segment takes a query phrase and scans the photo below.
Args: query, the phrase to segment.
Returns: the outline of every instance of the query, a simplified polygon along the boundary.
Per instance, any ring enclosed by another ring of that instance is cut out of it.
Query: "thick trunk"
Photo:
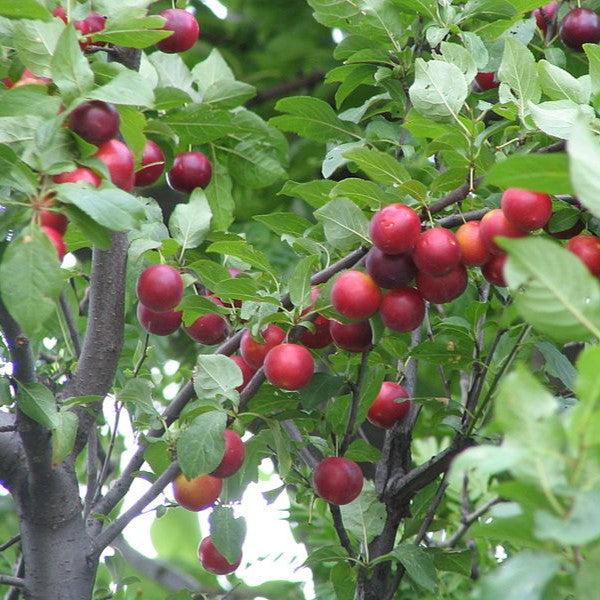
[[[72,471],[60,466],[40,481],[23,484],[16,495],[20,511],[21,544],[25,564],[26,600],[89,600],[92,596],[97,563],[97,559],[91,559],[91,542],[85,528],[76,480]]]

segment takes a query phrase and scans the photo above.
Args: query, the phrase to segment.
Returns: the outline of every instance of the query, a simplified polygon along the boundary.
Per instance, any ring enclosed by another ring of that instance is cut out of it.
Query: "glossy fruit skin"
[[[355,323],[346,324],[331,320],[330,323],[330,332],[335,345],[344,350],[351,352],[360,353],[368,350],[372,347],[373,332],[369,321],[363,321]]]
[[[252,378],[256,372],[256,369],[252,368],[241,356],[235,355],[230,357],[231,360],[237,364],[241,371],[243,380],[242,384],[235,389],[240,393]]]
[[[139,277],[137,284],[137,296],[141,303],[152,310],[158,312],[170,311],[179,304],[183,296],[184,284],[183,280],[178,270],[171,266],[164,264],[156,264],[148,267],[143,271]]]
[[[226,478],[231,476],[237,472],[244,462],[246,453],[244,443],[238,434],[231,430],[227,429],[224,431],[225,447],[224,456],[217,468],[210,475],[220,478]]]
[[[165,165],[165,157],[163,151],[157,143],[148,139],[144,147],[141,160],[141,168],[135,173],[135,186],[140,187],[149,186],[155,183],[162,175]]]
[[[441,227],[436,227],[423,232],[419,237],[415,245],[413,253],[413,259],[417,269],[433,276],[441,276],[448,272],[460,264],[461,258],[461,250],[457,239],[453,232],[448,229]]]
[[[168,173],[167,180],[168,184],[175,190],[185,193],[191,193],[196,187],[206,188],[210,183],[212,176],[212,164],[203,152],[191,151],[182,153],[176,156],[172,168]]]
[[[72,171],[61,173],[57,175],[53,176],[52,180],[56,183],[89,183],[95,187],[99,187],[101,183],[101,178],[93,171],[85,167],[78,167]]]
[[[54,16],[59,18],[65,23],[67,23],[67,16],[66,9],[61,6],[58,6],[53,9],[52,14]]]
[[[157,312],[152,310],[138,302],[137,311],[137,317],[139,322],[143,329],[150,333],[161,336],[167,336],[172,334],[181,326],[182,320],[182,312],[176,311],[167,311]]]
[[[175,499],[179,505],[191,511],[197,512],[203,510],[212,506],[218,498],[222,489],[222,479],[209,475],[204,475],[188,480],[182,473],[174,481],[172,487]]]
[[[330,319],[327,318],[321,315],[317,315],[313,322],[314,331],[306,330],[300,338],[300,342],[305,346],[312,349],[321,349],[328,346],[332,343],[332,338],[330,332]]]
[[[400,332],[407,332],[416,329],[423,321],[425,314],[425,304],[420,294],[413,288],[402,288],[389,291],[384,297],[380,307],[380,314],[385,326],[392,330]]]
[[[520,188],[508,188],[503,194],[501,200],[501,208],[505,216],[510,222],[514,226],[523,231],[528,232],[541,228],[547,223],[551,216],[552,212],[552,202],[550,196],[544,193],[532,191]]]
[[[538,27],[545,35],[547,31],[548,25],[555,17],[558,7],[558,2],[555,0],[547,4],[534,10],[532,13],[536,21]]]
[[[331,300],[334,307],[339,313],[349,319],[356,320],[363,320],[368,318],[374,314],[378,309],[381,302],[381,290],[374,281],[368,274],[358,271],[347,271],[338,276],[331,289]]]
[[[58,257],[61,262],[66,254],[67,250],[62,236],[59,232],[52,228],[47,226],[42,226],[41,230],[45,233],[56,250]]]
[[[367,417],[370,422],[375,425],[386,429],[390,428],[397,422],[403,419],[409,412],[411,404],[407,390],[400,385],[389,381],[384,381],[381,386],[380,390],[370,407],[368,411]],[[395,401],[400,398],[407,399],[401,402]]]
[[[240,343],[240,353],[244,360],[253,368],[258,369],[263,365],[266,357],[270,350],[284,341],[286,335],[283,329],[274,324],[269,324],[262,333],[263,343],[254,340],[248,330],[244,331]]]
[[[411,250],[416,242],[421,230],[421,225],[419,216],[413,209],[402,204],[396,203],[387,206],[379,210],[370,220],[369,233],[374,245],[386,254],[403,254]]]
[[[130,149],[122,142],[116,139],[112,139],[102,144],[94,156],[100,160],[107,166],[112,183],[125,191],[129,192],[134,188],[135,172],[134,157]]]
[[[600,16],[592,10],[585,8],[575,8],[568,13],[562,20],[560,28],[560,37],[564,44],[571,49],[577,51],[582,51],[583,44],[588,43],[596,43],[600,41]]]
[[[65,234],[68,224],[68,220],[66,216],[60,213],[44,210],[39,212],[39,221],[41,226],[47,227],[53,229],[61,235]]]
[[[368,273],[378,286],[388,289],[392,289],[406,286],[413,280],[416,273],[416,268],[410,254],[404,254],[390,255],[384,253],[376,247],[372,247],[366,257],[365,265]]]
[[[507,255],[493,255],[486,264],[481,267],[481,271],[485,279],[490,283],[499,287],[506,287],[507,285],[504,275],[504,267],[507,259]]]
[[[19,79],[12,87],[16,88],[28,85],[49,85],[52,81],[50,78],[38,76],[34,74],[31,70],[25,69]]]
[[[481,239],[491,254],[503,254],[504,250],[499,247],[493,240],[498,236],[502,236],[512,238],[517,238],[525,236],[527,234],[513,225],[506,217],[501,209],[493,209],[482,218],[480,222],[479,232]]]
[[[88,33],[96,33],[104,30],[106,23],[107,18],[100,14],[92,10],[84,20],[87,23]],[[97,45],[103,45],[103,42],[96,42]]]
[[[577,235],[568,241],[566,247],[569,251],[576,255],[586,266],[592,275],[597,277],[600,276],[600,238],[592,235]]]
[[[206,537],[201,542],[198,549],[198,555],[201,563],[204,569],[216,575],[226,575],[235,571],[241,563],[241,557],[234,563],[229,563],[225,557],[220,553],[218,551],[210,537]]]
[[[182,9],[166,9],[159,13],[160,16],[166,19],[163,29],[175,32],[169,37],[159,41],[155,46],[161,51],[167,53],[177,53],[186,51],[193,47],[199,38],[200,30],[199,25],[195,17],[190,13]]]
[[[97,100],[93,100],[80,104],[69,114],[68,121],[70,129],[86,141],[95,145],[99,145],[112,139],[118,134],[120,121],[119,114],[113,105]]]
[[[331,504],[340,505],[348,504],[358,497],[362,489],[364,480],[362,472],[359,466],[354,462],[348,459],[341,457],[326,458],[319,462],[315,469],[313,479],[314,488],[317,494]]]
[[[418,273],[416,279],[417,289],[423,298],[431,303],[441,304],[449,302],[459,297],[466,290],[468,283],[467,271],[463,265],[460,265],[443,276],[438,277],[434,277],[422,272]]]
[[[220,315],[215,313],[211,313],[199,317],[191,326],[183,328],[187,335],[197,342],[206,345],[215,345],[220,343],[226,339],[229,331],[229,327],[226,319]]]
[[[290,391],[298,390],[306,386],[310,381],[314,373],[314,360],[310,352],[302,345],[290,343],[285,343],[276,346],[269,351],[264,362],[264,370],[267,380],[273,385],[282,389]]]
[[[498,80],[495,72],[478,72],[474,80],[474,86],[476,90],[482,92],[497,88],[499,87],[500,81]]]
[[[461,249],[461,261],[464,266],[480,266],[486,263],[489,259],[490,255],[485,244],[481,239],[479,231],[480,225],[480,221],[469,221],[460,226],[455,234]]]

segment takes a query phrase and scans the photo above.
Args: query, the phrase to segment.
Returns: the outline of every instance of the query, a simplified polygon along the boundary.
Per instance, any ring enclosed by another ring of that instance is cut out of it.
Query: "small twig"
[[[429,507],[415,539],[415,544],[418,545],[422,542],[426,535],[437,511],[443,499],[446,490],[449,484],[447,480],[448,476],[448,470],[443,475],[434,497]]]
[[[340,446],[339,453],[342,457],[348,449],[352,436],[353,431],[355,424],[362,389],[367,369],[368,360],[370,349],[362,353],[361,361],[358,370],[356,383],[352,389],[352,399],[345,433]]]
[[[134,369],[132,377],[135,378],[138,376],[145,361],[147,357],[148,352],[149,338],[149,333],[146,333],[144,340],[144,343],[142,353]]]
[[[92,427],[89,432],[89,436],[87,448],[87,488],[84,503],[84,517],[87,518],[96,495],[98,479],[97,477],[98,451],[98,435],[97,428]]]
[[[13,432],[17,430],[17,428],[16,424],[10,424],[12,425],[8,425],[0,426],[0,433],[7,432]]]
[[[453,548],[467,532],[471,525],[487,512],[495,505],[502,502],[501,498],[496,497],[491,499],[469,514],[462,517],[461,520],[461,525],[457,531],[447,540],[438,544],[435,544],[434,547],[443,548]]]
[[[81,350],[81,342],[80,338],[65,292],[63,291],[60,296],[60,307],[65,320],[71,341],[75,352],[75,356],[79,357]]]
[[[441,218],[435,221],[436,226],[450,228],[461,225],[465,222],[479,220],[492,209],[490,208],[484,208],[457,214],[449,215],[449,216]]]
[[[291,440],[299,444],[298,452],[301,458],[310,469],[314,469],[318,465],[319,459],[313,453],[310,446],[305,445],[301,433],[293,420],[286,420],[281,423],[282,427],[288,434]]]
[[[160,475],[150,487],[128,510],[123,513],[100,533],[94,541],[95,550],[97,554],[103,551],[125,528],[135,517],[137,517],[146,506],[160,495],[168,484],[174,480],[180,472],[179,464],[175,461]]]
[[[10,575],[4,574],[0,574],[0,585],[7,585],[21,589],[25,589],[26,585],[24,579]]]
[[[333,504],[329,504],[329,508],[332,516],[334,527],[341,544],[352,559],[355,555],[355,553],[344,525],[342,515],[339,506]]]
[[[2,552],[11,547],[15,544],[19,542],[21,538],[20,534],[17,534],[2,544],[0,546],[0,552]]]
[[[115,420],[108,448],[96,486],[96,490],[92,504],[96,502],[100,496],[102,488],[105,482],[107,475],[113,450],[115,445],[119,424],[121,411],[122,411],[124,405],[117,400],[115,403]]]

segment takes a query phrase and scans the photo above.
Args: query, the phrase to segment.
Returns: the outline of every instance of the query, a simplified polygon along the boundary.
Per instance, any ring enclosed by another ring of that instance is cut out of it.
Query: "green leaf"
[[[597,95],[600,90],[600,47],[596,44],[584,44],[583,48],[589,62],[589,71],[591,82],[591,92],[592,96]]]
[[[49,429],[55,429],[59,427],[61,423],[61,419],[56,406],[56,401],[51,391],[42,384],[34,383],[29,384],[20,384],[17,392],[16,401],[19,408],[31,419]]]
[[[197,416],[182,432],[177,442],[177,457],[183,474],[189,479],[212,472],[220,463],[223,457],[225,449],[224,433],[227,417],[226,412],[216,411],[210,411]],[[233,361],[223,357],[231,363]]]
[[[12,316],[29,336],[36,336],[44,323],[56,311],[56,303],[63,286],[63,279],[55,249],[46,235],[39,228],[31,226],[26,229],[8,245],[2,257],[0,268],[0,294],[5,305]]]
[[[283,131],[295,133],[301,136],[318,142],[339,141],[346,141],[352,138],[361,140],[360,129],[355,125],[339,119],[330,105],[320,99],[304,96],[283,98],[277,102],[275,109],[289,114],[273,117],[269,122]]]
[[[375,149],[360,148],[348,151],[345,156],[352,161],[374,181],[387,184],[396,184],[400,186],[410,179],[410,175],[402,165],[394,158],[388,154]]]
[[[52,434],[52,462],[54,466],[61,464],[71,453],[75,443],[79,421],[77,415],[70,411],[61,411],[58,415],[58,423]]]
[[[322,405],[332,398],[337,396],[345,382],[343,378],[326,373],[316,372],[311,379],[308,385],[307,385],[299,391],[301,403],[303,408],[310,411]]]
[[[148,107],[152,107],[154,103],[154,93],[149,81],[138,73],[130,70],[122,70],[110,82],[102,86],[87,94],[87,98],[99,100],[120,105],[127,105]]]
[[[381,451],[364,440],[358,439],[351,443],[344,456],[347,458],[356,462],[362,462],[375,463],[381,458]]]
[[[589,89],[579,80],[574,77],[568,72],[544,60],[538,62],[538,71],[542,90],[546,96],[553,100],[570,100],[577,104],[586,104],[589,100]]]
[[[181,203],[177,204],[169,220],[169,229],[172,236],[180,245],[182,249],[196,248],[203,242],[210,229],[212,214],[205,192],[202,189],[198,188],[193,191],[187,204]]]
[[[0,145],[0,181],[3,185],[7,185],[25,193],[29,196],[34,196],[36,189],[36,176],[33,172],[15,153],[11,148],[5,145]]]
[[[522,119],[527,113],[528,101],[535,103],[539,102],[541,95],[541,89],[539,83],[539,78],[534,57],[530,50],[521,41],[514,37],[506,37],[504,51],[501,64],[497,75],[500,81],[510,87],[516,95],[519,112]]]
[[[34,140],[36,133],[42,125],[42,119],[33,115],[17,116],[0,117],[0,143],[10,144],[20,142],[29,142]]]
[[[435,566],[437,570],[457,573],[466,577],[470,577],[473,560],[473,553],[469,550],[457,550],[437,549],[433,548],[427,552],[433,556]]]
[[[405,542],[394,548],[391,553],[404,567],[411,580],[420,587],[430,592],[435,592],[437,585],[437,575],[433,558],[428,552],[421,547],[409,542]]]
[[[244,517],[234,518],[233,508],[222,506],[216,506],[213,510],[209,518],[210,530],[210,537],[217,549],[225,558],[230,563],[234,563],[241,557],[243,544],[246,534],[246,525]]]
[[[216,242],[210,245],[206,251],[209,253],[216,253],[235,257],[250,265],[260,270],[270,272],[272,268],[266,256],[260,251],[254,248],[244,240],[238,240],[234,241],[226,241]]]
[[[479,593],[476,597],[482,600],[541,600],[544,596],[544,589],[557,572],[560,566],[559,559],[551,554],[527,550],[509,559],[488,575],[483,578],[479,587]]]
[[[294,306],[298,308],[305,308],[311,304],[311,291],[310,278],[313,270],[318,261],[317,256],[308,256],[298,261],[290,277],[289,284],[289,290],[290,298]]]
[[[384,190],[378,185],[372,182],[363,179],[353,178],[349,178],[341,181],[334,187],[330,193],[331,198],[337,198],[344,197],[350,199],[360,207],[365,208],[379,209],[384,204],[395,202],[397,200],[397,196]]]
[[[238,366],[226,356],[220,355],[199,355],[193,381],[197,397],[203,400],[223,399],[237,400],[238,394],[236,390],[243,382],[242,374]]]
[[[224,59],[218,49],[214,48],[206,59],[196,64],[192,70],[192,76],[200,91],[204,92],[217,82],[230,81],[235,81],[235,77],[233,72]]]
[[[125,231],[136,228],[145,218],[144,206],[135,196],[116,188],[95,189],[83,184],[62,184],[55,187],[57,195],[61,202],[74,205],[88,215],[97,223],[113,231]]]
[[[253,216],[254,220],[258,221],[262,223],[278,235],[290,235],[296,237],[302,237],[313,224],[305,218],[294,213],[275,212],[269,214]]]
[[[590,106],[584,105],[579,105],[569,100],[552,101],[544,102],[537,105],[531,102],[527,103],[535,124],[540,130],[549,135],[563,139],[569,139],[572,134],[574,125],[578,118],[587,118],[588,122],[594,115],[594,111]]]
[[[555,541],[564,546],[584,546],[600,537],[600,514],[598,507],[600,500],[600,491],[589,491],[587,492],[580,492],[576,495],[572,506],[563,519],[547,511],[536,511],[535,516],[535,533],[538,539]]]
[[[381,533],[385,522],[385,508],[378,498],[373,486],[369,483],[365,483],[365,486],[359,496],[352,502],[340,507],[344,523],[347,530],[363,541],[372,539]]]
[[[0,16],[18,19],[36,19],[48,21],[51,18],[51,14],[45,6],[36,0],[18,0],[16,3],[15,0],[0,0]]]
[[[51,77],[50,64],[59,38],[65,26],[62,21],[55,19],[47,22],[22,20],[15,23],[12,39],[12,43],[21,62],[35,74],[40,76]]]
[[[207,314],[219,314],[228,315],[230,311],[227,308],[217,304],[207,297],[196,295],[188,295],[183,298],[177,309],[183,312],[183,321],[185,326],[190,326],[200,317]]]
[[[94,76],[87,60],[79,48],[78,36],[74,28],[70,25],[64,29],[57,43],[55,52],[51,62],[51,71],[53,82],[58,88],[66,103],[78,96],[82,96],[93,86]]]
[[[210,106],[194,104],[177,111],[172,112],[162,117],[161,121],[172,129],[180,138],[182,145],[192,144],[197,145],[215,141],[235,131],[232,115],[225,110],[212,108]]]
[[[105,27],[101,32],[96,33],[91,36],[94,42],[101,41],[124,46],[128,48],[145,48],[156,44],[157,42],[170,36],[171,34],[163,29],[165,19],[157,15],[141,17],[126,14],[119,18],[109,18]]]
[[[213,230],[218,231],[227,231],[234,220],[235,203],[232,194],[232,180],[226,168],[213,157],[212,164],[212,177],[209,185],[205,190],[207,199],[213,216],[212,223]]]
[[[600,164],[600,144],[598,140],[591,132],[584,117],[580,117],[575,123],[571,136],[567,143],[567,152],[569,156],[571,181],[576,194],[581,203],[596,217],[600,217],[600,180],[595,174],[595,165]]]
[[[558,153],[551,154],[518,154],[512,155],[501,161],[494,164],[486,176],[486,183],[495,185],[501,188],[518,187],[554,194],[572,194],[573,190],[569,176],[569,166],[566,154]]]
[[[476,75],[478,70],[474,58],[468,49],[458,44],[445,41],[442,41],[440,45],[443,60],[458,67],[463,74],[467,83],[470,84]]]
[[[557,378],[569,389],[573,390],[576,377],[576,371],[569,359],[552,344],[546,341],[541,341],[536,344],[536,348],[540,351],[545,361],[545,369],[547,373]]]
[[[330,199],[329,195],[336,183],[332,181],[324,180],[317,180],[304,183],[298,183],[293,181],[289,181],[284,185],[279,194],[302,199],[314,208],[319,208],[328,202]]]
[[[220,299],[229,301],[238,300],[245,300],[270,303],[278,306],[280,304],[278,300],[270,296],[260,295],[261,287],[256,280],[246,277],[237,277],[219,282],[213,287],[213,291]]]
[[[415,63],[415,80],[409,89],[409,96],[416,110],[426,116],[433,119],[446,119],[450,117],[456,119],[468,95],[467,81],[461,70],[455,64],[437,60],[426,62],[419,57]]]
[[[598,358],[600,357],[600,346],[592,346],[583,350],[577,360],[577,369],[576,390],[579,401],[572,409],[569,430],[570,437],[579,448],[585,448],[597,443],[594,435],[593,424],[600,407],[600,381],[597,375]]]
[[[557,244],[546,239],[529,237],[521,239],[501,239],[500,244],[509,254],[505,274],[509,287],[513,293],[515,305],[521,316],[538,330],[553,340],[565,342],[575,340],[587,339],[592,335],[600,339],[600,288],[597,281],[588,271],[578,258]]]
[[[225,267],[213,261],[205,260],[198,260],[188,265],[188,268],[195,272],[199,277],[202,284],[209,289],[213,289],[217,283],[226,280],[231,279],[231,276]]]
[[[325,237],[332,246],[343,251],[353,248],[358,244],[371,244],[368,232],[369,221],[362,212],[352,201],[345,199],[335,199],[319,209],[314,214],[316,218],[324,224]]]

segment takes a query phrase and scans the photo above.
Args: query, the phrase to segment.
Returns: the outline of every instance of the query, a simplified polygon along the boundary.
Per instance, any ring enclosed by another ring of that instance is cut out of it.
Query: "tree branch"
[[[334,528],[341,544],[352,559],[355,555],[355,553],[344,525],[342,515],[339,506],[330,503],[329,506],[330,512],[332,516]]]
[[[77,368],[72,378],[63,391],[61,397],[98,395],[103,398],[112,387],[123,343],[124,325],[124,305],[126,265],[128,242],[126,233],[114,233],[110,250],[93,249],[88,324]],[[73,409],[79,419],[79,428],[72,456],[76,457],[85,445],[90,427],[94,425],[102,406],[102,401]]]
[[[362,353],[361,361],[359,365],[356,384],[352,387],[352,400],[349,413],[348,420],[344,436],[341,443],[339,452],[342,457],[349,447],[352,434],[355,424],[362,389],[366,373],[370,349]]]
[[[93,543],[95,553],[98,554],[116,538],[134,518],[138,516],[146,506],[160,495],[168,484],[171,483],[180,472],[178,463],[174,462],[158,477],[150,487],[128,510],[123,513],[102,531],[96,538]]]
[[[21,578],[10,575],[0,574],[0,585],[7,585],[18,588],[25,589],[25,580]]]
[[[81,344],[79,335],[72,312],[64,291],[60,295],[60,307],[66,323],[69,334],[75,353],[76,359],[81,355]]]
[[[111,546],[120,552],[123,557],[137,572],[150,579],[169,591],[176,591],[186,589],[195,592],[207,592],[208,590],[202,588],[195,578],[167,563],[161,560],[149,558],[140,553],[129,545],[121,535],[111,542]],[[215,592],[218,590],[210,590]]]
[[[435,545],[435,547],[444,548],[453,548],[467,532],[471,525],[487,512],[495,505],[503,501],[498,497],[494,497],[469,514],[464,516],[461,520],[461,525],[457,531],[446,541]]]

